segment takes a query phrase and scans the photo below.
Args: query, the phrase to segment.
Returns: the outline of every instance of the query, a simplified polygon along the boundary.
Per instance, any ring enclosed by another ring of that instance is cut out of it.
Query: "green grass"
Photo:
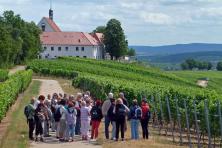
[[[18,103],[18,105],[11,115],[11,119],[10,124],[1,142],[0,147],[1,148],[25,148],[29,146],[28,133],[28,128],[24,114],[24,108],[29,102],[31,97],[38,95],[41,82],[39,81],[33,81],[25,92],[24,92],[22,100]]]
[[[181,78],[185,79],[191,83],[196,84],[197,80],[200,78],[209,78],[208,88],[207,86],[207,88],[211,90],[215,90],[217,93],[222,94],[222,72],[216,71],[176,71],[172,72],[168,72],[171,73]]]

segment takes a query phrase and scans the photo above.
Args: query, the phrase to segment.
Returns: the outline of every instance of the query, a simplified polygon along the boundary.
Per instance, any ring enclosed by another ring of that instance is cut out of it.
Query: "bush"
[[[18,94],[23,91],[27,88],[32,79],[32,70],[27,70],[29,71],[20,71],[11,76],[4,82],[0,84],[0,121],[1,121],[3,117],[4,117],[10,106],[14,103],[17,98]]]
[[[217,67],[216,67],[218,71],[222,71],[222,61],[220,62],[218,62]]]
[[[8,77],[8,71],[6,70],[1,70],[0,68],[0,82],[1,82],[5,81]]]

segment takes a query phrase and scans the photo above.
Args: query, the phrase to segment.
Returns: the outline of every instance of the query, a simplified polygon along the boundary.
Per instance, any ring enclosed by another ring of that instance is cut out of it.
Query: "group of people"
[[[56,137],[59,141],[64,142],[74,141],[75,135],[81,135],[82,140],[94,139],[98,138],[100,124],[103,118],[105,123],[105,133],[106,139],[110,139],[109,132],[109,126],[112,125],[112,134],[111,139],[117,141],[119,140],[119,133],[121,133],[121,140],[123,141],[125,137],[125,132],[127,129],[127,120],[131,121],[130,122],[131,128],[131,138],[135,140],[139,139],[139,123],[141,123],[142,129],[143,138],[147,140],[149,135],[148,130],[148,124],[150,116],[150,109],[146,99],[143,99],[140,106],[135,98],[132,103],[131,107],[129,107],[128,100],[124,97],[124,93],[120,93],[118,99],[115,99],[113,93],[109,93],[107,99],[103,102],[99,99],[95,99],[90,96],[90,92],[86,91],[85,93],[77,93],[76,96],[64,94],[59,94],[55,93],[51,96],[50,94],[46,96],[41,95],[37,98],[32,98],[29,104],[25,107],[24,111],[29,127],[29,139],[37,141],[44,141],[44,137],[48,137],[51,136],[49,131],[55,132]],[[35,130],[35,138],[33,134]]]

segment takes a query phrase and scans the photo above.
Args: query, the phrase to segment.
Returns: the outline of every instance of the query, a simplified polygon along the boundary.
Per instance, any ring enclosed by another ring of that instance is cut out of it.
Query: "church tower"
[[[52,0],[50,0],[50,4],[49,15],[49,19],[53,20],[53,15],[52,4]]]

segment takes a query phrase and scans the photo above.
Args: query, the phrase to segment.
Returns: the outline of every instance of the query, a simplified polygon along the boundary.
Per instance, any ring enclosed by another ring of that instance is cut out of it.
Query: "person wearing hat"
[[[112,102],[116,102],[115,101],[113,93],[109,93],[108,96],[107,100],[105,100],[102,106],[102,113],[105,118],[105,135],[106,139],[109,139],[109,126],[111,122],[110,118],[108,117],[110,116],[107,116],[108,111],[112,105]]]
[[[95,104],[95,106],[93,106],[90,112],[92,125],[91,135],[91,139],[95,139],[93,138],[97,139],[98,137],[98,131],[101,120],[103,117],[101,107],[101,101],[99,100],[97,100]]]

